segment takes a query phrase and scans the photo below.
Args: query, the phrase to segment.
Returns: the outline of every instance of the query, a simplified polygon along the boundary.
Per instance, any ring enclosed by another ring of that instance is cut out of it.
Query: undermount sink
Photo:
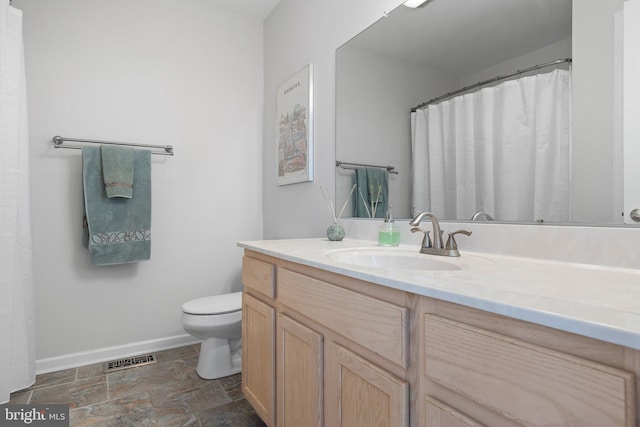
[[[452,259],[439,259],[431,255],[422,254],[417,251],[411,251],[394,248],[380,248],[363,248],[341,249],[334,250],[326,252],[326,256],[333,261],[359,267],[365,267],[391,269],[399,269],[439,271],[443,271],[460,270],[462,268]]]

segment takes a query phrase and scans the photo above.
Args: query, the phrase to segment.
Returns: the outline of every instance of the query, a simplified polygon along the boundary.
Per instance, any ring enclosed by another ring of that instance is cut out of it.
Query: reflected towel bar
[[[78,146],[66,146],[62,145],[65,141],[72,142],[77,142],[97,144],[112,145],[127,146],[139,148],[149,148],[159,150],[163,151],[152,151],[152,154],[165,155],[174,156],[173,145],[160,145],[138,144],[121,142],[105,141],[72,138],[57,136],[53,136],[52,141],[55,148],[82,149]]]
[[[355,163],[348,162],[336,161],[336,167],[339,167],[343,169],[347,169],[354,170],[358,167],[366,167],[379,168],[386,169],[389,173],[398,174],[400,173],[396,171],[394,166],[384,166],[367,164]]]

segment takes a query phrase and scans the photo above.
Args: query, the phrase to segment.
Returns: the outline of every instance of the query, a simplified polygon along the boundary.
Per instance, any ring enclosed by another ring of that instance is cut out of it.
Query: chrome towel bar
[[[150,148],[161,151],[152,151],[152,154],[165,155],[174,156],[174,149],[172,145],[160,145],[140,144],[121,142],[106,141],[83,139],[55,136],[51,139],[55,148],[82,149],[80,146],[73,146],[63,145],[64,141],[71,142],[76,142],[98,144],[110,145],[129,146],[139,148]]]
[[[336,167],[339,167],[343,169],[348,169],[353,170],[357,167],[368,167],[386,169],[389,173],[398,174],[400,173],[396,171],[394,166],[386,166],[366,164],[346,162],[340,161],[336,161]]]

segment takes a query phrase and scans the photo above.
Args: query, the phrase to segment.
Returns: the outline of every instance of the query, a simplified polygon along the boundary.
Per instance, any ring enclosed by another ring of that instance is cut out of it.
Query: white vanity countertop
[[[318,239],[294,239],[238,242],[240,247],[294,262],[409,292],[439,299],[586,336],[640,350],[640,270],[540,260],[535,259],[461,251],[461,257],[457,258],[417,254],[434,261],[443,261],[462,268],[458,270],[438,270],[434,271],[388,268],[361,267],[334,261],[330,254],[357,248],[383,249],[371,241],[347,239],[339,242]],[[396,248],[384,248],[385,251],[418,252],[419,247],[402,245]]]

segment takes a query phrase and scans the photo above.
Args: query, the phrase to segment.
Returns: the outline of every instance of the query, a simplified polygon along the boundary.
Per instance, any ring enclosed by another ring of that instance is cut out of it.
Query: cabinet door
[[[326,404],[327,425],[334,427],[360,427],[383,426],[402,427],[408,425],[408,384],[352,352],[332,342],[327,348],[326,357]]]
[[[426,413],[426,419],[420,425],[424,427],[484,427],[483,425],[475,421],[436,399],[428,397],[425,399]]]
[[[277,423],[278,427],[322,426],[323,421],[322,408],[323,360],[322,354],[323,348],[323,337],[314,331],[284,315],[278,313],[277,324],[277,370],[278,374],[277,389]]]
[[[275,309],[267,305],[246,293],[243,293],[242,328],[242,389],[245,396],[256,412],[268,426],[274,426],[275,370],[274,362],[275,328]]]

